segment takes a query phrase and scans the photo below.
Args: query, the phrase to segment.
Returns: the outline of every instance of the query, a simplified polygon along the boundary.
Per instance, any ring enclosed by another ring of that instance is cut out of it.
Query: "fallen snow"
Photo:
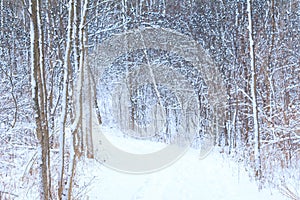
[[[249,180],[249,177],[242,167],[224,157],[215,149],[203,160],[199,160],[199,152],[194,149],[189,149],[183,157],[172,165],[155,173],[138,175],[122,173],[111,169],[102,165],[94,160],[90,160],[78,163],[82,170],[81,180],[78,182],[81,189],[85,185],[86,190],[80,192],[85,194],[81,198],[92,200],[96,199],[111,200],[197,200],[203,199],[206,200],[219,200],[223,199],[238,200],[278,200],[287,199],[277,191],[264,190],[258,191],[256,183]],[[155,149],[159,144],[152,142],[125,138],[118,136],[108,138],[116,145],[126,144],[126,147],[132,151],[135,149],[140,151],[142,146],[148,149]],[[155,148],[148,148],[151,146]]]

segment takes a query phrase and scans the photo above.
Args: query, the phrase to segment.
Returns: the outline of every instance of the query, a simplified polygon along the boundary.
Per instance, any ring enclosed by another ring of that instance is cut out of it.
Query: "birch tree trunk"
[[[255,56],[254,45],[253,34],[252,13],[252,0],[247,0],[248,24],[249,36],[250,51],[251,67],[251,84],[250,89],[251,87],[252,106],[254,129],[254,147],[255,167],[255,173],[256,179],[260,180],[261,178],[261,168],[260,147],[260,134],[258,118],[257,95],[256,97],[256,71]]]

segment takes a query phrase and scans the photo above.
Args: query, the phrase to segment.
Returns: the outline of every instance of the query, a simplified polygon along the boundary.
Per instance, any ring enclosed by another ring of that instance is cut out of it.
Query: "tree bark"
[[[33,105],[36,128],[36,132],[39,143],[38,150],[39,163],[40,183],[39,185],[40,199],[49,199],[51,195],[50,194],[50,163],[49,140],[48,126],[47,113],[47,99],[45,77],[44,68],[43,49],[42,51],[43,43],[43,34],[41,18],[40,11],[40,4],[39,0],[32,0],[30,3],[31,25],[31,79],[32,93]]]
[[[251,87],[252,107],[252,111],[254,127],[254,147],[255,167],[255,175],[258,180],[262,179],[261,178],[261,168],[260,147],[260,134],[258,116],[257,96],[256,95],[256,71],[255,54],[254,45],[253,34],[252,13],[252,0],[247,0],[248,21],[249,39],[250,47],[251,77]]]
[[[65,158],[64,160],[65,152],[65,138],[67,114],[68,104],[68,99],[69,91],[68,93],[69,85],[69,70],[71,65],[70,61],[72,40],[73,29],[74,11],[74,0],[70,0],[69,3],[69,14],[67,32],[67,36],[65,54],[63,66],[63,73],[64,71],[63,80],[62,102],[62,110],[60,122],[60,133],[59,137],[60,157],[60,166],[59,179],[58,186],[59,184],[58,192],[59,198],[62,199],[68,194],[64,193],[65,187],[64,179],[65,169]]]

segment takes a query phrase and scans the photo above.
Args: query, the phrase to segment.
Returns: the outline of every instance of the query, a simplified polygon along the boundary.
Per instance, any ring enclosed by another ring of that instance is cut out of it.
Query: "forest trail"
[[[85,175],[85,183],[92,178],[94,178],[86,194],[88,199],[119,200],[202,200],[248,200],[282,200],[286,198],[277,191],[266,190],[258,191],[255,181],[250,181],[249,177],[245,171],[243,166],[239,166],[221,155],[216,148],[204,159],[200,160],[198,151],[194,149],[189,149],[185,155],[172,165],[164,169],[154,173],[138,175],[127,174],[119,172],[98,164],[90,170],[88,175]],[[132,151],[136,146],[139,150],[143,144],[149,148],[152,144],[155,149],[158,144],[152,142],[121,138],[119,137],[110,137],[109,139],[116,144],[124,144],[124,139],[127,147]],[[85,163],[90,166],[96,163]]]

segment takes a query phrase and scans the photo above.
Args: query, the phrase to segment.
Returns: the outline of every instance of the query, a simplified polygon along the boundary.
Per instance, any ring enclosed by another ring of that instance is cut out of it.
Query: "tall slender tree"
[[[30,31],[31,39],[31,79],[32,93],[33,105],[36,128],[36,132],[39,143],[38,148],[38,159],[40,174],[39,178],[40,184],[39,183],[40,197],[42,199],[49,199],[51,195],[50,188],[51,188],[50,173],[50,163],[49,140],[48,124],[47,115],[47,96],[46,89],[45,76],[43,44],[43,31],[42,29],[43,25],[41,21],[41,2],[38,0],[31,0],[30,3],[31,27],[31,33]]]
[[[254,147],[255,167],[255,175],[258,180],[262,179],[261,178],[261,167],[260,148],[260,135],[258,114],[258,110],[256,92],[256,81],[257,77],[256,72],[255,53],[254,46],[253,29],[253,25],[252,16],[253,18],[252,9],[252,0],[247,0],[248,23],[249,39],[250,52],[251,74],[251,87],[252,107],[252,111],[254,127]]]

